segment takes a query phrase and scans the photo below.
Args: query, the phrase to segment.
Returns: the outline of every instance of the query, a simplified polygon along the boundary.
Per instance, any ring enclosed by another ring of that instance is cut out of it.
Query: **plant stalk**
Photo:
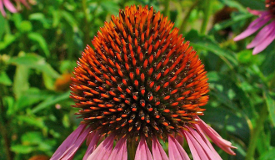
[[[212,9],[212,4],[213,0],[203,0],[202,3],[204,2],[204,16],[201,28],[201,34],[205,35],[206,34],[207,26],[207,25],[209,21]]]
[[[3,95],[0,95],[0,110],[1,114],[0,119],[1,123],[0,121],[0,129],[1,135],[3,138],[4,142],[4,146],[7,158],[7,160],[12,160],[13,158],[12,151],[11,153],[10,146],[10,139],[8,135],[7,127],[5,122],[5,113],[6,113],[4,109],[3,98],[2,100]]]
[[[196,2],[195,0],[191,7],[190,6],[181,24],[179,28],[179,30],[180,28],[179,33],[183,33],[186,29],[188,19],[190,16],[192,11],[197,5],[199,1],[200,0],[196,0]]]
[[[264,127],[264,123],[266,119],[268,116],[268,114],[267,105],[264,105],[261,109],[260,114],[257,120],[255,127],[252,129],[249,143],[247,151],[247,154],[245,160],[253,160],[254,158],[255,151],[258,139]]]
[[[164,0],[164,8],[165,6],[164,15],[167,16],[169,19],[170,15],[170,5],[169,7],[170,3],[170,0]]]

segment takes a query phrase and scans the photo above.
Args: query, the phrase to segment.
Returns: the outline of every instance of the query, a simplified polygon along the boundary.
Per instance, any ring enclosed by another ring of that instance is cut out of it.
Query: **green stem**
[[[84,14],[84,31],[85,33],[83,34],[87,35],[83,37],[85,37],[84,42],[85,45],[89,43],[90,42],[89,31],[89,24],[88,15],[89,17],[87,10],[87,2],[86,0],[82,0],[82,7]]]
[[[169,4],[170,6],[170,0],[164,0],[164,8],[165,6],[164,15],[167,16],[169,19],[170,15],[170,11],[169,8],[170,10]]]
[[[261,109],[260,114],[256,122],[256,124],[254,128],[252,129],[249,143],[247,151],[247,154],[245,160],[253,160],[254,158],[255,151],[257,143],[258,140],[261,132],[262,132],[264,125],[265,120],[268,116],[268,112],[267,107],[265,104]]]
[[[12,153],[10,149],[10,139],[8,135],[7,125],[4,124],[8,124],[5,121],[5,113],[3,101],[2,99],[3,95],[0,95],[0,110],[1,114],[0,119],[1,123],[0,121],[0,131],[4,141],[4,146],[7,158],[7,160],[12,160],[12,155],[13,157]]]
[[[129,143],[129,140],[127,145],[128,147],[128,152],[129,160],[134,160],[135,159],[135,155],[136,149],[137,148],[135,144],[135,141],[130,141]]]
[[[187,24],[188,19],[190,16],[192,11],[197,5],[199,1],[200,0],[196,0],[196,2],[195,0],[191,7],[190,6],[181,24],[179,30],[180,28],[179,33],[183,33],[185,31]]]
[[[202,2],[204,1],[204,8],[205,6],[204,11],[204,16],[201,28],[201,34],[206,34],[207,27],[207,23],[208,24],[212,9],[212,4],[213,0],[204,0]]]

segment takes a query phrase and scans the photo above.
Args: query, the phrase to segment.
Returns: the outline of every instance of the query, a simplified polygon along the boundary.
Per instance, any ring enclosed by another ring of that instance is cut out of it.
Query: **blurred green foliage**
[[[254,18],[246,9],[248,7],[255,9],[264,9],[264,0],[213,0],[210,20],[207,23],[207,34],[201,34],[200,29],[204,16],[205,7],[200,0],[172,0],[168,1],[164,0],[133,0],[129,1],[123,0],[82,0],[78,1],[68,0],[61,0],[47,1],[37,0],[37,5],[32,6],[30,10],[25,9],[15,14],[8,13],[6,18],[0,16],[0,72],[1,140],[0,159],[3,160],[11,158],[16,160],[27,159],[35,155],[46,155],[50,157],[55,150],[80,122],[74,114],[76,110],[70,107],[74,103],[69,98],[69,82],[67,74],[71,73],[76,65],[76,61],[87,44],[91,45],[91,41],[105,21],[110,21],[111,14],[118,15],[119,9],[135,4],[148,5],[170,17],[180,31],[197,51],[207,70],[210,86],[210,100],[206,107],[205,114],[202,118],[220,133],[224,138],[229,140],[238,147],[236,156],[230,156],[217,148],[222,157],[229,160],[241,160],[245,157],[260,116],[266,113],[261,109],[266,105],[269,113],[263,120],[263,128],[256,128],[262,130],[256,140],[255,159],[264,160],[272,160],[275,156],[275,132],[274,128],[275,122],[275,53],[274,42],[260,54],[253,56],[252,51],[245,48],[253,36],[237,43],[233,42],[233,37],[240,33]],[[231,18],[213,23],[213,19],[217,16],[216,12],[220,10],[225,6],[234,7],[234,11],[228,13]],[[75,159],[81,159],[81,155],[76,155]],[[79,153],[84,152],[84,147]]]

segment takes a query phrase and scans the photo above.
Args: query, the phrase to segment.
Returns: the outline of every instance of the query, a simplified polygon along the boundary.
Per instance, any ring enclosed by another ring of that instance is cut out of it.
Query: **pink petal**
[[[208,156],[206,155],[204,151],[200,145],[200,143],[199,145],[195,139],[194,141],[194,138],[190,135],[189,131],[183,131],[183,135],[184,134],[190,149],[194,160],[210,160]]]
[[[195,138],[193,138],[195,142],[196,143],[199,145],[198,147],[202,146],[201,147],[210,159],[218,160],[222,160],[222,158],[221,158],[213,147],[208,145],[210,142],[206,139],[209,143],[205,142],[205,141],[204,137],[199,134],[198,131],[193,130],[195,129],[189,128],[188,128],[190,132],[191,133],[187,133],[190,134],[192,137],[190,138],[192,139],[193,136]]]
[[[114,135],[111,135],[108,137],[102,142],[101,143],[92,153],[87,159],[88,160],[104,160],[108,159],[112,151],[114,138]]]
[[[101,136],[100,136],[98,131],[95,131],[91,133],[87,136],[87,140],[86,140],[88,143],[88,148],[83,158],[83,160],[86,160],[92,153],[96,148],[98,142]]]
[[[234,38],[234,41],[238,41],[247,37],[254,33],[270,20],[272,16],[266,13],[263,14],[258,18],[251,23],[245,31],[244,31],[239,35]]]
[[[8,0],[3,0],[4,5],[9,11],[13,13],[17,12],[16,8],[14,7],[12,3]]]
[[[248,50],[250,48],[252,48],[256,46],[261,43],[264,39],[266,39],[275,27],[275,21],[267,25],[259,32],[251,43],[247,45]]]
[[[66,139],[58,148],[51,158],[51,160],[55,160],[63,158],[65,159],[69,159],[73,157],[75,153],[83,142],[87,136],[90,130],[90,128],[85,129],[87,125],[85,124],[80,124],[78,128],[69,135]]]
[[[5,12],[2,0],[0,0],[0,8],[1,14],[5,17],[6,16],[6,12]]]
[[[151,153],[147,145],[146,141],[144,137],[142,137],[137,148],[135,156],[135,160],[153,160],[152,154]]]
[[[185,151],[176,139],[170,136],[168,136],[168,145],[169,159],[172,160],[190,160],[190,159]]]
[[[153,137],[152,142],[152,151],[154,159],[155,160],[169,160],[167,155],[163,149],[157,138]]]
[[[197,132],[195,133],[199,134],[202,139],[206,144],[212,152],[216,157],[220,158],[219,154],[218,154],[214,148],[205,135],[201,129],[197,124],[193,124],[194,127],[196,128]]]
[[[124,138],[120,139],[117,143],[110,156],[108,160],[127,160],[128,156],[127,151],[127,140],[125,136]]]
[[[218,146],[222,149],[229,154],[234,155],[236,154],[231,150],[231,148],[235,149],[237,147],[232,146],[231,142],[228,141],[224,139],[212,128],[208,125],[202,120],[197,116],[196,117],[198,120],[199,118],[198,125],[207,136]]]
[[[275,26],[273,22],[273,29],[270,34],[266,37],[265,38],[264,40],[255,47],[253,51],[253,55],[254,55],[262,51],[271,43],[272,43],[272,42],[275,38]]]

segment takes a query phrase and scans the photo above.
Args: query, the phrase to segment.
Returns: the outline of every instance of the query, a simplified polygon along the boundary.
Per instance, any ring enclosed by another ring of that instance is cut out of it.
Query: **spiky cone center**
[[[208,99],[207,93],[209,89],[206,76],[206,72],[203,65],[196,54],[189,45],[189,42],[184,42],[182,35],[178,35],[178,28],[173,29],[173,24],[159,12],[155,12],[153,8],[132,6],[120,11],[118,17],[112,16],[112,22],[106,22],[97,34],[92,41],[94,48],[87,46],[77,64],[72,80],[71,91],[72,89],[71,98],[76,101],[75,107],[80,108],[78,113],[79,117],[83,118],[83,123],[89,124],[93,130],[98,130],[103,134],[108,134],[113,133],[118,137],[122,137],[126,136],[138,140],[141,136],[150,137],[157,137],[166,140],[168,135],[177,133],[181,128],[195,122],[195,116],[203,114],[204,109],[199,108],[207,103]]]
[[[275,15],[275,0],[266,0],[265,4],[266,2],[266,5],[265,5],[268,10],[273,14],[274,17]]]

